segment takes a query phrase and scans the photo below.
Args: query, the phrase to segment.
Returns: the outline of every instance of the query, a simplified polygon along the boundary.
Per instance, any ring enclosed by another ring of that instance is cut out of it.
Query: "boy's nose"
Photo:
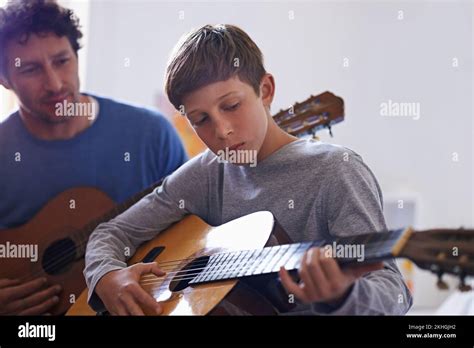
[[[221,139],[225,139],[230,135],[234,132],[233,131],[231,123],[227,121],[221,120],[217,122],[216,121],[216,125],[215,129],[217,138]]]

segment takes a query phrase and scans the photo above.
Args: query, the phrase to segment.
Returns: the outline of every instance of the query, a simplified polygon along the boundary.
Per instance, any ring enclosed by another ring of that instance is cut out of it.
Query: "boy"
[[[270,109],[275,90],[274,78],[265,71],[261,52],[254,42],[239,28],[229,25],[212,26],[208,25],[190,33],[175,49],[166,71],[166,91],[170,100],[177,109],[183,110],[199,136],[209,148],[200,156],[191,160],[166,179],[163,185],[120,216],[98,227],[91,237],[87,249],[85,275],[89,290],[89,302],[94,307],[99,308],[98,295],[109,312],[120,315],[142,315],[141,305],[151,306],[160,314],[161,306],[136,283],[142,274],[152,272],[158,275],[164,274],[154,263],[126,266],[123,250],[130,246],[132,255],[139,244],[154,237],[160,231],[189,214],[196,214],[211,225],[218,225],[259,210],[270,210],[293,241],[306,241],[326,238],[330,236],[345,236],[385,230],[385,224],[381,209],[381,192],[374,176],[358,155],[346,148],[303,139],[299,140],[281,130],[272,119]],[[328,257],[317,248],[313,248],[304,256],[299,273],[301,281],[296,284],[282,268],[280,275],[283,287],[302,302],[292,313],[299,314],[405,314],[411,304],[411,297],[393,260],[380,264],[362,265],[342,271],[334,259]],[[256,152],[256,163],[224,163],[218,155],[224,150]],[[289,208],[290,199],[294,204],[294,209]]]

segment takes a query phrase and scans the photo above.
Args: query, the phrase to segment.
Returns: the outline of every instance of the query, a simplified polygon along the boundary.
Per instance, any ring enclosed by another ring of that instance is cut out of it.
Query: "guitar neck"
[[[215,254],[210,256],[203,271],[190,282],[190,284],[197,284],[269,274],[278,272],[281,266],[290,271],[298,268],[306,251],[312,247],[318,247],[323,248],[323,252],[328,252],[342,266],[348,264],[360,262],[373,262],[398,256],[401,250],[412,232],[410,229],[397,229],[392,231],[337,238],[327,241],[298,243],[281,245],[257,249]]]

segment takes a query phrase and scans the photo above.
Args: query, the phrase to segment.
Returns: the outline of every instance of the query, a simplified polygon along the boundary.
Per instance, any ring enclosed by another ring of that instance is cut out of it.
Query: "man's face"
[[[201,139],[209,148],[215,154],[226,149],[239,151],[241,150],[254,151],[258,153],[264,141],[268,126],[267,109],[273,96],[265,96],[266,87],[261,88],[260,96],[257,96],[252,86],[243,82],[236,76],[225,81],[216,82],[203,87],[191,93],[184,98],[183,102],[188,119]],[[269,83],[273,83],[273,79],[267,75],[262,79],[262,87]]]
[[[7,64],[6,69],[7,75],[7,81],[2,81],[3,85],[11,90],[17,95],[22,111],[33,117],[39,118],[43,121],[50,123],[66,122],[69,118],[56,116],[56,104],[66,102],[78,102],[80,97],[79,90],[78,59],[69,41],[66,36],[59,37],[52,33],[45,36],[39,36],[35,34],[31,34],[26,44],[20,44],[16,40],[12,40],[8,43],[6,51]]]

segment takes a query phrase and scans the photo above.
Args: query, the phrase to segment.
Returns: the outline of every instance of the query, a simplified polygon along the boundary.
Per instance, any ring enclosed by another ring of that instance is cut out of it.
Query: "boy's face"
[[[240,80],[237,76],[224,81],[216,82],[205,86],[189,94],[182,100],[189,120],[198,135],[214,154],[226,149],[239,151],[243,150],[259,152],[265,139],[268,126],[269,108],[273,98],[274,84],[273,77],[268,74],[263,77],[260,87],[260,96],[257,96],[252,86]]]
[[[79,100],[78,59],[69,41],[66,36],[60,37],[52,33],[45,36],[39,36],[35,34],[31,34],[27,42],[23,45],[14,40],[9,41],[6,51],[7,65],[7,79],[0,81],[5,87],[12,90],[18,98],[22,111],[49,123],[67,122],[68,117],[56,117],[56,103],[75,102]]]

